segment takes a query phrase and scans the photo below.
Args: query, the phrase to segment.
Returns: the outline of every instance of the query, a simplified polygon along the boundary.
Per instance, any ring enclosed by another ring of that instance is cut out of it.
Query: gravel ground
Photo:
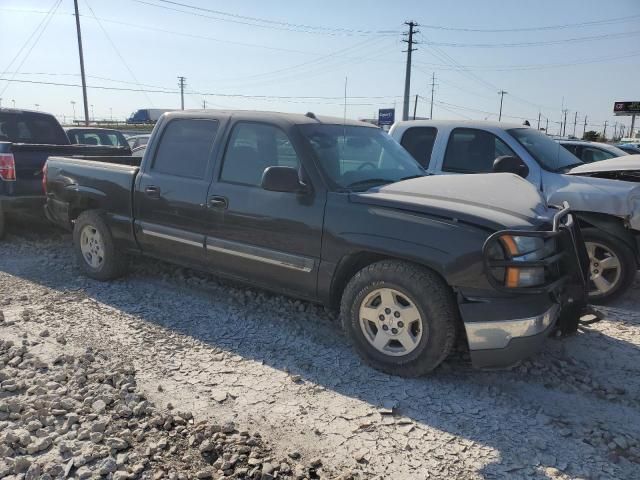
[[[510,370],[473,371],[463,353],[454,354],[433,375],[419,379],[400,379],[377,372],[362,364],[347,344],[333,315],[318,306],[217,280],[213,277],[158,262],[136,259],[127,278],[106,284],[83,278],[73,262],[69,235],[16,230],[0,246],[0,339],[26,349],[17,361],[9,357],[6,342],[0,354],[0,472],[19,478],[41,478],[34,474],[14,473],[16,463],[37,465],[54,478],[68,466],[67,433],[59,433],[61,417],[40,412],[50,428],[51,446],[30,453],[13,431],[27,429],[31,417],[43,407],[28,389],[45,388],[65,371],[69,382],[60,388],[77,397],[81,427],[69,427],[73,433],[98,421],[86,398],[95,398],[108,377],[115,390],[107,410],[112,421],[106,434],[91,446],[101,454],[83,466],[91,477],[107,461],[106,478],[126,478],[124,471],[150,478],[196,478],[195,473],[210,467],[213,475],[315,478],[640,478],[640,282],[616,304],[605,309],[607,319],[566,339],[550,339],[542,353]],[[145,457],[149,442],[159,443],[164,437],[177,453],[168,459]],[[199,443],[188,444],[198,427],[202,439],[220,443],[210,454],[198,454]],[[130,459],[118,466],[123,457],[108,441],[112,436],[129,442]],[[178,425],[167,431],[153,418],[171,416],[173,412],[184,412]],[[132,403],[147,405],[140,417],[118,418],[118,407],[134,408]],[[255,454],[238,452],[246,440],[256,438]],[[88,386],[77,382],[85,368],[95,369]],[[32,414],[15,414],[8,405],[14,401]],[[227,441],[215,430],[233,422]],[[237,470],[219,468],[235,454]],[[60,355],[69,355],[71,363],[52,365]],[[79,467],[72,467],[69,478],[83,478]],[[139,429],[146,433],[139,442],[133,437]],[[46,438],[35,430],[34,443]],[[89,368],[84,363],[88,356],[94,359]]]

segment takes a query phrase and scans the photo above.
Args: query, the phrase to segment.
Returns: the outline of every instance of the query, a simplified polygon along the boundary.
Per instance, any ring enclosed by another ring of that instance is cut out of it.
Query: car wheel
[[[583,230],[583,235],[590,262],[589,299],[591,303],[600,304],[605,304],[613,300],[626,291],[632,283],[636,275],[637,265],[633,251],[622,241],[596,228],[587,228]]]
[[[452,291],[436,273],[421,266],[399,261],[380,261],[364,268],[352,278],[345,289],[341,304],[341,315],[343,327],[358,354],[372,367],[390,374],[406,377],[415,377],[429,373],[439,365],[449,354],[456,338],[456,326],[459,320],[457,307]]]
[[[76,256],[80,267],[86,275],[96,280],[105,281],[119,277],[124,273],[125,267],[124,257],[116,249],[110,230],[98,212],[94,211],[86,211],[79,216],[74,225],[73,237]]]

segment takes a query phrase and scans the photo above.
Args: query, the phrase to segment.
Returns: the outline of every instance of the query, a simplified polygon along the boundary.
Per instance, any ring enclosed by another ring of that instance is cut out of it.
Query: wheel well
[[[69,220],[72,222],[76,220],[84,211],[90,210],[94,210],[100,208],[97,202],[91,199],[85,199],[80,203],[75,204],[70,206],[69,213]]]
[[[331,286],[331,290],[330,307],[338,310],[343,292],[347,284],[356,273],[371,264],[384,260],[394,260],[416,264],[433,271],[441,277],[440,273],[427,265],[421,264],[413,261],[398,257],[371,252],[364,251],[345,256],[341,260],[336,268]]]
[[[579,222],[580,228],[596,228],[605,232],[617,238],[626,244],[634,253],[638,261],[640,261],[640,253],[636,242],[631,232],[625,225],[623,219],[613,216],[604,214],[589,212],[576,212]]]

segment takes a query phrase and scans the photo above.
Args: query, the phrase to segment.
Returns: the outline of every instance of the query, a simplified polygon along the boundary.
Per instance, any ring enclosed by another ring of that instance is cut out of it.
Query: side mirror
[[[527,177],[529,173],[529,169],[527,165],[518,157],[506,155],[498,157],[494,160],[493,167],[493,172],[498,173],[513,173],[523,178]]]
[[[300,193],[306,191],[306,185],[300,181],[299,176],[298,169],[292,167],[282,166],[271,166],[264,170],[261,182],[261,187],[265,190],[279,192]]]

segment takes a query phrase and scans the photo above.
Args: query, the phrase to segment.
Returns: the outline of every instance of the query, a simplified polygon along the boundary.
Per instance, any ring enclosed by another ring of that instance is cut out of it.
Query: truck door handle
[[[152,198],[159,198],[160,196],[160,188],[156,186],[150,185],[145,188],[144,191],[146,195]]]
[[[214,197],[209,197],[207,206],[210,208],[222,209],[226,209],[228,206],[228,202],[227,198],[220,196],[212,196]]]

